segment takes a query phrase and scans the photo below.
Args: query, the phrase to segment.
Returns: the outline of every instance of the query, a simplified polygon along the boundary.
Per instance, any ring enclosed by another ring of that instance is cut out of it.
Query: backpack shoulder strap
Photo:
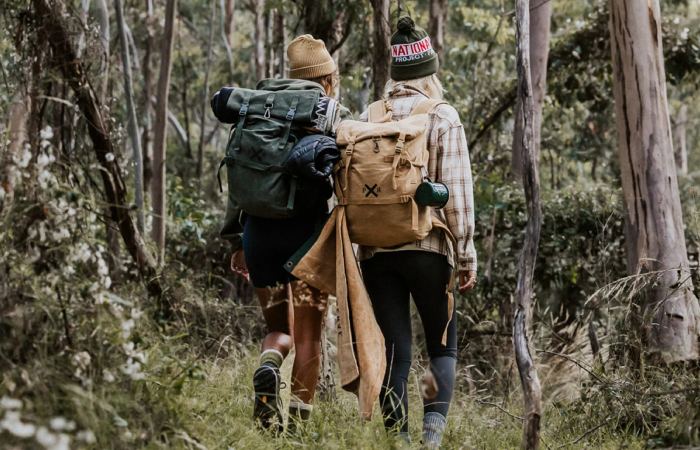
[[[368,110],[368,122],[381,122],[385,116],[387,112],[386,105],[384,100],[379,100],[370,104]]]
[[[417,106],[413,110],[410,115],[413,116],[413,115],[426,114],[433,112],[437,107],[443,104],[448,104],[446,101],[442,100],[428,98],[419,102]]]

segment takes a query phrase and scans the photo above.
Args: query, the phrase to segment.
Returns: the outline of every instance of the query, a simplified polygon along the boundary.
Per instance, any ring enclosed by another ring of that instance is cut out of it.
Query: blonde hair
[[[319,77],[308,79],[308,81],[315,82],[319,84],[323,87],[325,91],[327,96],[332,97],[336,97],[337,92],[337,88],[340,82],[340,78],[337,70],[333,72],[333,73]]]
[[[444,89],[439,79],[436,74],[431,74],[431,75],[424,77],[408,80],[397,81],[390,79],[386,84],[384,90],[384,97],[387,98],[398,88],[403,87],[409,87],[419,91],[428,97],[434,99],[442,100],[444,95]]]

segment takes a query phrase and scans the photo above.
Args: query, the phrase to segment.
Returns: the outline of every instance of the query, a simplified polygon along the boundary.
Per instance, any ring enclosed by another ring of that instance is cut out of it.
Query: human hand
[[[242,249],[234,252],[231,257],[230,263],[230,267],[231,271],[242,276],[247,279],[249,279],[249,273],[247,267],[243,250]]]
[[[464,294],[475,287],[477,282],[476,272],[472,270],[459,271],[459,280],[458,289],[461,294]]]

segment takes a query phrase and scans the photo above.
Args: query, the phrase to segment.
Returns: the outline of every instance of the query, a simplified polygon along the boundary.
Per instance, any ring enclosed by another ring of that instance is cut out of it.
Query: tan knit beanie
[[[294,79],[312,79],[322,77],[336,72],[336,64],[326,48],[323,40],[314,39],[312,35],[307,34],[296,37],[287,47],[287,53],[289,64],[289,78]]]

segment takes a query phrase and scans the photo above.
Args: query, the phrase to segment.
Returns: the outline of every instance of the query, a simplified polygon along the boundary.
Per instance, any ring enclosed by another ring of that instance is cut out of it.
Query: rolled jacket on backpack
[[[293,175],[314,179],[323,179],[329,177],[332,173],[333,167],[340,158],[340,154],[335,139],[324,135],[308,135],[297,142],[293,148],[288,158],[283,165],[285,170]]]

